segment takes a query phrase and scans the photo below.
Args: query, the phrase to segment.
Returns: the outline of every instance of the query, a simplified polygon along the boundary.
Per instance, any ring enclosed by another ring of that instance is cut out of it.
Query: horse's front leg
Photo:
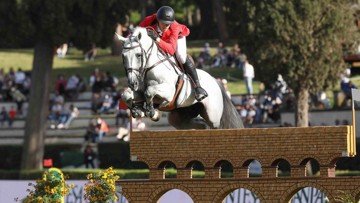
[[[163,83],[159,84],[148,86],[145,92],[146,107],[145,114],[153,120],[157,120],[156,121],[160,119],[160,114],[158,110],[154,108],[154,98],[156,95],[162,99],[162,102],[160,103],[160,107],[163,107],[168,105],[172,99],[174,95],[175,89],[173,86],[166,83]]]
[[[122,100],[124,101],[130,110],[132,115],[132,117],[136,118],[139,117],[144,117],[145,115],[144,103],[145,99],[143,95],[139,92],[135,92],[129,88],[128,88],[124,90],[124,91],[121,95]]]

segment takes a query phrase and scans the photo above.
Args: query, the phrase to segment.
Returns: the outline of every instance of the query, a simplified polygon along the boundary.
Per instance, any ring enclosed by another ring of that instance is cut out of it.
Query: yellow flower
[[[88,181],[89,179],[89,183],[85,184],[85,191],[84,198],[90,202],[90,203],[99,202],[107,202],[115,200],[117,200],[116,193],[115,185],[115,181],[119,179],[119,176],[114,175],[115,171],[111,167],[107,169],[108,170],[98,172],[97,174],[88,174],[87,177]]]

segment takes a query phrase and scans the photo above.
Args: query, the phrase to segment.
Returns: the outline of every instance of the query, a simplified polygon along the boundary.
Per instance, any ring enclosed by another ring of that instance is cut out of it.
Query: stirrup
[[[202,88],[201,87],[197,87],[196,89],[195,87],[195,97],[197,101],[201,101],[202,100],[208,96],[207,92]]]

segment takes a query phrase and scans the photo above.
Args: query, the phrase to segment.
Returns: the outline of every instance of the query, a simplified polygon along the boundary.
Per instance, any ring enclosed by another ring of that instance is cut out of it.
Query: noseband
[[[163,51],[162,49],[158,48],[159,52],[163,54],[162,55],[166,56],[165,58],[161,60],[150,66],[148,66],[148,62],[150,57],[152,53],[151,52],[153,48],[155,43],[154,40],[151,39],[152,43],[149,49],[147,50],[144,49],[142,45],[139,41],[133,41],[139,44],[127,47],[124,46],[123,49],[129,50],[134,49],[138,47],[140,47],[142,54],[144,54],[145,57],[141,56],[141,64],[140,68],[134,68],[130,67],[126,68],[124,65],[127,76],[130,72],[139,72],[139,75],[138,73],[137,78],[139,81],[143,81],[145,78],[148,71],[160,64],[168,60],[169,61],[171,62],[171,60],[169,60],[171,56],[170,56]],[[132,42],[131,39],[130,37],[130,42]]]

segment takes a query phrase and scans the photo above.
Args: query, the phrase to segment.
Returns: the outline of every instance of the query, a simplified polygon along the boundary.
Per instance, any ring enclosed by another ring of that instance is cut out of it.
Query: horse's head
[[[119,40],[123,41],[123,50],[122,54],[124,67],[127,75],[128,81],[128,86],[135,91],[141,90],[144,86],[144,76],[149,56],[148,50],[152,47],[154,43],[150,37],[148,36],[145,28],[137,27],[131,35],[127,38],[117,35]]]

